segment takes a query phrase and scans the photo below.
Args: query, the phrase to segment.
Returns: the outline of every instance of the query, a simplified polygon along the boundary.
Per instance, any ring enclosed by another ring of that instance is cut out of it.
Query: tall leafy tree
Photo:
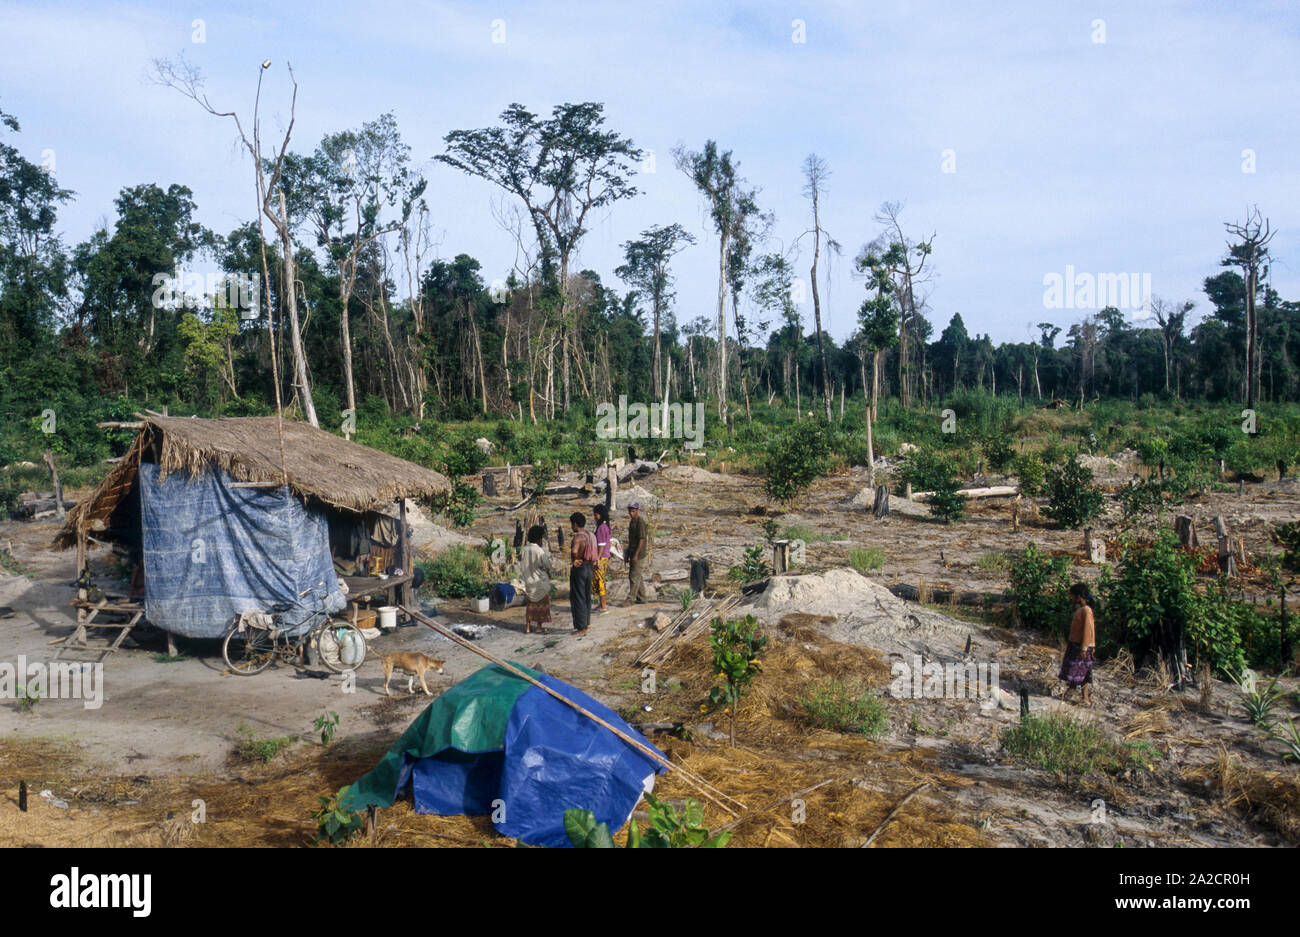
[[[308,224],[338,277],[339,316],[346,407],[355,412],[356,402],[349,303],[356,285],[360,260],[376,241],[405,227],[428,183],[409,167],[409,147],[402,141],[393,114],[386,113],[355,130],[326,135],[310,156],[286,155],[283,170],[283,185],[292,217]]]
[[[520,199],[532,221],[543,256],[543,276],[555,290],[561,332],[564,409],[570,406],[570,347],[572,327],[568,298],[570,265],[582,237],[588,232],[592,212],[638,194],[629,181],[634,172],[632,164],[643,156],[630,139],[605,128],[603,106],[595,102],[557,104],[549,118],[542,118],[513,103],[500,116],[501,126],[449,132],[444,139],[448,150],[435,158],[468,174],[485,179]]]
[[[732,157],[731,151],[720,151],[715,141],[707,140],[702,151],[691,151],[679,146],[673,150],[675,164],[692,182],[705,199],[714,228],[719,238],[719,271],[717,303],[718,367],[718,399],[719,417],[725,424],[727,420],[727,334],[725,311],[730,272],[728,260],[732,242],[744,228],[747,219],[758,213],[755,190],[744,188],[745,181],[738,174],[738,163]]]
[[[696,243],[696,238],[677,223],[666,226],[654,226],[642,232],[640,239],[623,243],[625,263],[615,269],[615,274],[649,299],[652,312],[652,393],[656,400],[664,396],[661,386],[661,328],[663,316],[669,311],[675,294],[672,290],[673,279],[670,272],[671,259],[688,245]]]

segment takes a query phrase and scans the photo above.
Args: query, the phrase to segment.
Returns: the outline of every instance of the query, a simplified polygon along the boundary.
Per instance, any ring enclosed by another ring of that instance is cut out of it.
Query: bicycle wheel
[[[273,662],[276,656],[276,640],[268,630],[257,628],[247,627],[241,632],[237,627],[231,629],[224,640],[222,650],[224,660],[231,672],[241,675],[252,675],[262,672]]]
[[[328,621],[316,630],[314,637],[318,660],[335,673],[341,673],[359,668],[364,661],[367,650],[367,645],[364,637],[358,628],[350,623],[341,621]]]

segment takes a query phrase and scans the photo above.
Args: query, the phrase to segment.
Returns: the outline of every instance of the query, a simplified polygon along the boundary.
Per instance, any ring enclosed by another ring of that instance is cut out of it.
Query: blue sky
[[[112,201],[123,185],[183,183],[193,190],[203,223],[224,234],[254,214],[250,166],[230,126],[145,78],[151,59],[184,54],[204,72],[213,103],[250,116],[260,61],[272,59],[263,95],[264,135],[270,138],[288,115],[287,61],[301,85],[292,147],[309,152],[324,133],[351,128],[391,109],[416,160],[425,166],[440,256],[466,252],[481,260],[486,280],[506,275],[514,247],[488,211],[497,189],[433,161],[448,130],[490,125],[511,101],[543,113],[563,101],[603,101],[609,125],[655,153],[654,171],[636,177],[642,194],[601,216],[582,245],[580,261],[618,289],[619,245],[652,224],[683,223],[700,241],[677,258],[679,322],[710,314],[716,295],[716,243],[698,197],[668,156],[675,143],[698,148],[710,137],[732,152],[776,219],[773,250],[788,246],[810,223],[799,166],[814,151],[832,168],[822,223],[845,248],[823,293],[824,324],[839,341],[850,335],[864,289],[850,274],[852,255],[880,230],[873,217],[884,200],[901,201],[905,229],[918,237],[936,233],[928,304],[936,336],[954,312],[996,341],[1026,340],[1032,323],[1049,320],[1068,328],[1085,311],[1044,308],[1044,276],[1066,272],[1149,274],[1157,297],[1197,300],[1197,315],[1208,312],[1200,284],[1225,252],[1223,224],[1257,202],[1275,226],[1273,282],[1284,298],[1300,299],[1300,124],[1300,7],[1293,2],[1176,3],[1168,2],[735,3],[433,2],[195,3],[0,3],[0,109],[20,118],[18,145],[32,161],[53,158],[58,181],[78,194],[59,224],[70,246],[114,216]],[[202,18],[206,42],[192,42],[193,20]],[[493,20],[504,21],[504,42],[493,42]],[[1243,150],[1253,151],[1255,172],[1243,172]],[[957,171],[943,172],[947,149]]]

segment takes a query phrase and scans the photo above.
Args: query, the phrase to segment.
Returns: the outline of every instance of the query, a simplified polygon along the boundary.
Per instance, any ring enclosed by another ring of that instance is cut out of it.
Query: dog
[[[408,675],[408,694],[413,693],[414,678],[419,678],[423,691],[426,695],[432,696],[425,681],[425,672],[432,671],[438,674],[443,674],[444,661],[418,652],[400,652],[387,655],[378,654],[384,673],[384,695],[392,696],[388,685],[395,670],[402,671]]]

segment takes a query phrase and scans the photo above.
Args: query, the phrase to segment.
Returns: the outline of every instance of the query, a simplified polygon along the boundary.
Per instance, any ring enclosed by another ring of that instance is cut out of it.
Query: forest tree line
[[[906,408],[974,388],[1031,401],[1156,396],[1249,401],[1300,400],[1300,303],[1283,300],[1269,284],[1271,224],[1257,213],[1228,227],[1224,257],[1208,258],[1202,297],[1154,299],[1142,320],[1110,306],[1066,326],[1043,321],[1032,340],[997,344],[929,303],[929,279],[941,256],[942,238],[907,230],[899,202],[884,203],[851,259],[863,292],[853,300],[859,327],[840,345],[823,328],[828,261],[843,248],[822,225],[831,168],[814,154],[802,166],[807,216],[778,223],[731,153],[714,141],[673,151],[674,165],[692,181],[710,223],[697,233],[668,217],[622,245],[623,262],[610,272],[585,269],[578,261],[591,224],[638,194],[634,183],[641,150],[607,125],[600,103],[559,104],[548,116],[511,104],[492,125],[449,132],[437,161],[496,187],[491,210],[515,256],[510,270],[490,271],[464,252],[440,256],[433,243],[437,200],[390,113],[299,150],[289,133],[269,148],[253,133],[263,217],[222,233],[201,225],[192,188],[148,182],[121,188],[112,220],[78,244],[64,244],[56,231],[59,210],[76,196],[20,152],[19,119],[0,111],[0,407],[10,420],[30,421],[47,408],[95,419],[161,404],[210,415],[265,413],[280,403],[331,430],[363,402],[423,421],[511,418],[534,422],[626,395],[633,400],[707,401],[729,425],[751,413],[755,400],[834,417],[847,397],[896,398]],[[717,296],[678,299],[673,272],[675,256],[688,249],[717,251]],[[159,283],[194,270],[219,271],[256,286],[233,303],[207,289],[159,291]],[[162,78],[197,100],[193,74],[159,67]]]

